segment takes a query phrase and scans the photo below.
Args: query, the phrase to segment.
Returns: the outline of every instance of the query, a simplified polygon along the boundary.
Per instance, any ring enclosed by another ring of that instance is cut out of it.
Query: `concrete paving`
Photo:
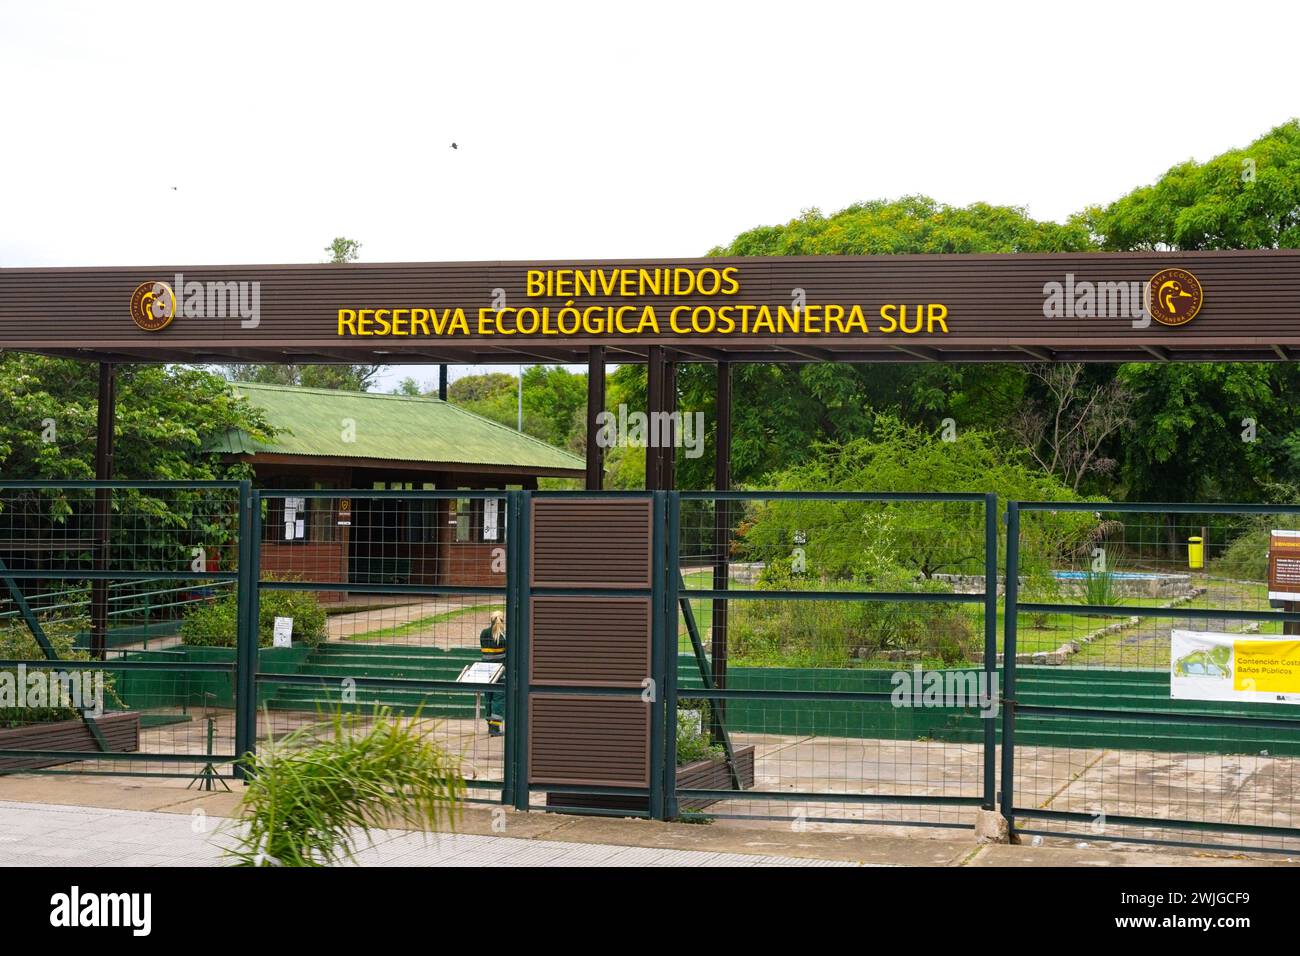
[[[0,802],[0,866],[145,867],[170,866],[216,866],[230,863],[226,851],[239,824],[235,820],[210,816],[196,807],[188,815],[137,810]],[[468,867],[541,866],[684,867],[827,866],[861,865],[850,861],[589,843],[452,833],[428,833],[399,830],[374,830],[349,866],[464,866]]]
[[[1300,758],[1248,755],[1172,754],[1147,751],[1034,747],[1017,747],[1016,807],[1088,814],[1096,822],[1058,823],[1051,827],[1088,842],[1107,837],[1177,840],[1252,850],[1272,849],[1300,853],[1300,839],[1119,826],[1111,818],[1133,816],[1300,829]],[[981,745],[922,741],[737,733],[732,736],[736,746],[755,746],[757,790],[828,794],[826,800],[735,799],[717,802],[706,812],[724,826],[778,830],[793,825],[812,831],[831,831],[866,824],[888,836],[917,837],[916,822],[933,827],[973,828],[976,810],[971,806],[837,802],[833,794],[901,794],[931,797],[979,797],[982,762]],[[458,754],[471,797],[488,798],[498,791],[474,787],[475,781],[503,779],[503,739],[488,737],[482,720],[428,720],[427,729],[451,753]],[[142,752],[202,752],[207,743],[202,719],[149,729],[142,734]],[[259,736],[278,735],[319,718],[313,712],[271,711],[270,721],[259,721]],[[216,749],[233,748],[233,719],[228,712],[216,711]],[[80,764],[81,770],[121,770],[105,760]],[[142,756],[135,769],[174,770]],[[104,788],[131,784],[123,777]],[[533,803],[544,804],[546,795],[537,793]]]
[[[358,860],[365,865],[685,865],[792,865],[814,861],[861,865],[930,866],[1300,866],[1300,858],[1229,851],[1098,844],[1094,842],[1049,840],[1039,845],[978,845],[971,831],[904,829],[856,825],[817,829],[768,823],[762,827],[721,820],[708,825],[516,811],[475,805],[465,809],[452,832],[436,837],[395,828],[385,831]],[[17,775],[0,779],[0,865],[220,865],[220,829],[239,816],[240,793],[186,791],[182,781]],[[634,848],[643,851],[673,851],[666,854],[619,852]]]

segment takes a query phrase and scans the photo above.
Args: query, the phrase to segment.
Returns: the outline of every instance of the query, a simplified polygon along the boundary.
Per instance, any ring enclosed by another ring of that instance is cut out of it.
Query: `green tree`
[[[425,394],[421,387],[420,383],[412,377],[408,376],[403,378],[393,390],[391,394],[413,397],[419,397]]]
[[[1300,121],[1292,120],[1277,127],[1245,147],[1228,151],[1202,164],[1189,160],[1171,168],[1156,183],[1138,188],[1104,207],[1091,207],[1075,220],[1075,225],[1086,225],[1106,250],[1170,249],[1175,250],[1281,248],[1300,247]]]
[[[1266,485],[1281,479],[1294,480],[1299,462],[1291,451],[1300,447],[1300,372],[1294,364],[1171,364],[1122,366],[1117,377],[1133,394],[1132,412],[1138,427],[1119,436],[1111,451],[1123,464],[1121,476],[1130,498],[1157,500],[1233,499],[1259,501]],[[1173,167],[1154,183],[1138,188],[1106,206],[1087,209],[1076,221],[1089,227],[1106,250],[1185,250],[1295,247],[1300,244],[1300,121],[1290,120],[1241,149],[1230,150],[1201,164],[1190,160]],[[1255,440],[1243,440],[1248,420],[1254,423]]]
[[[248,476],[247,466],[222,463],[217,456],[203,452],[209,441],[231,429],[243,430],[257,438],[269,438],[272,432],[261,410],[234,396],[221,376],[186,366],[126,365],[117,368],[117,415],[115,427],[115,474],[120,479],[198,480]],[[97,412],[97,382],[83,362],[10,352],[0,360],[0,470],[9,479],[93,479]]]
[[[710,255],[741,256],[766,255],[880,255],[934,253],[996,253],[1080,251],[1095,245],[1085,223],[1073,221],[1064,225],[1033,220],[1023,208],[975,203],[965,207],[946,206],[926,196],[907,196],[897,200],[876,200],[855,204],[827,217],[814,208],[783,226],[757,227],[741,234],[728,245],[714,248]]]
[[[1276,472],[1275,461],[1283,454],[1287,437],[1294,434],[1295,413],[1286,400],[1275,388],[1276,373],[1269,367],[1242,363],[1205,364],[1182,363],[1165,365],[1133,364],[1120,367],[1119,379],[1133,396],[1132,415],[1140,426],[1124,432],[1118,447],[1124,457],[1128,496],[1136,500],[1172,501],[1223,500],[1257,500],[1262,490],[1258,481]],[[1284,422],[1281,436],[1274,431],[1273,422]],[[1253,437],[1245,422],[1255,422]]]
[[[361,246],[359,241],[343,237],[335,237],[324,251],[329,255],[328,262],[341,263],[356,261],[359,257]]]
[[[260,440],[274,435],[261,410],[236,397],[222,377],[190,366],[118,366],[114,438],[114,478],[181,482],[252,477],[248,464],[223,462],[218,454],[204,450],[230,429],[245,432]],[[83,362],[11,352],[0,361],[0,473],[10,479],[85,480],[94,478],[97,411],[97,381]],[[233,558],[238,514],[230,495],[187,489],[126,488],[112,493],[114,554],[129,554],[139,567],[182,567],[193,558],[188,545],[201,542],[209,552],[210,567]],[[53,540],[90,534],[93,493],[58,488],[33,490],[8,489],[0,498],[0,519],[9,537]],[[62,551],[43,556],[55,566],[76,552]]]
[[[959,429],[994,429],[1020,406],[1026,389],[1025,371],[1013,366],[963,366],[920,364],[855,366],[832,363],[741,365],[733,367],[732,475],[735,482],[759,482],[766,473],[799,464],[817,443],[843,442],[868,434],[873,414],[889,410],[906,421],[932,427],[950,417]],[[1033,220],[1024,209],[980,203],[954,208],[920,195],[898,199],[861,202],[828,216],[814,209],[785,224],[752,228],[709,253],[716,256],[1039,252],[1086,250],[1094,246],[1085,223],[1061,224]],[[710,365],[692,364],[678,367],[679,405],[683,412],[704,411],[708,432],[705,448],[713,449],[717,422],[713,407],[716,372]],[[609,406],[625,401],[631,409],[645,409],[645,370],[639,366],[624,366],[611,377]],[[678,483],[683,488],[707,488],[712,486],[713,455],[692,459],[677,455]],[[633,481],[633,465],[644,458],[619,450],[610,455],[611,480]]]
[[[562,366],[533,365],[526,368],[523,374],[523,431],[556,446],[581,451],[585,444],[586,373],[572,373]],[[518,377],[506,373],[495,372],[459,378],[448,386],[448,401],[511,427],[517,427],[519,419]]]
[[[463,376],[450,383],[448,389],[448,400],[458,405],[470,407],[476,403],[499,400],[506,395],[515,398],[518,379],[514,376],[500,371],[483,374]]]
[[[740,525],[746,560],[769,562],[789,557],[793,546],[803,547],[808,569],[826,580],[896,576],[896,572],[928,578],[937,573],[982,573],[984,534],[982,507],[966,502],[861,502],[793,500],[762,502],[748,513]],[[773,490],[997,493],[1000,506],[1013,499],[1071,501],[1084,500],[1060,480],[1021,455],[1009,454],[990,433],[961,431],[951,440],[883,414],[873,421],[872,436],[816,446],[805,461],[768,476],[765,485]],[[1062,512],[1037,525],[1037,534],[1052,543],[1047,548],[1040,543],[1027,550],[1047,562],[1082,542],[1096,520],[1086,513]]]

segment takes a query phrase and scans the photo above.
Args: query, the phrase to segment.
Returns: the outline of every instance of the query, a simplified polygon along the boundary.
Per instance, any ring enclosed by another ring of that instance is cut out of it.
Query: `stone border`
[[[1139,616],[1131,616],[1126,620],[1121,620],[1101,628],[1075,640],[1068,641],[1053,651],[1042,651],[1027,653],[1017,653],[1015,660],[1019,664],[1062,665],[1084,646],[1104,637],[1132,628],[1144,619]],[[1158,606],[1162,608],[1172,608],[1196,599],[1206,593],[1208,589],[1203,587],[1193,587],[1188,593]],[[1004,653],[999,653],[996,658],[1000,664],[1004,661]]]

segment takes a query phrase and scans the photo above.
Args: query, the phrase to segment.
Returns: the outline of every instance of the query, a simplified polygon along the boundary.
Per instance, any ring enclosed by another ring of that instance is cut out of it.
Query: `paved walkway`
[[[222,853],[233,821],[200,813],[185,814],[10,802],[0,802],[0,866],[212,866],[225,864]],[[381,830],[374,835],[374,844],[357,855],[359,866],[610,866],[614,867],[785,866],[845,866],[864,865],[846,861],[554,841],[467,834],[420,833],[401,830]]]
[[[798,828],[757,821],[719,820],[710,825],[516,811],[498,806],[466,805],[453,834],[388,830],[360,860],[369,865],[588,865],[617,866],[722,865],[868,865],[964,867],[1071,866],[1286,866],[1300,864],[1300,856],[1135,845],[1097,844],[1091,838],[1031,840],[1022,845],[980,845],[970,830],[851,825]],[[205,792],[186,788],[183,780],[14,774],[0,778],[0,865],[150,866],[155,865],[221,865],[219,827],[240,814],[241,790]]]

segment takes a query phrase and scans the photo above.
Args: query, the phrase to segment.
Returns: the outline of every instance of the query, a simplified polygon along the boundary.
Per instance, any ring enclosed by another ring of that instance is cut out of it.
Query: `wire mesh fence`
[[[181,649],[183,621],[190,611],[221,604],[235,592],[242,499],[248,490],[235,482],[168,483],[158,482],[66,483],[0,482],[0,773],[29,772],[179,776],[201,780],[230,775],[235,752],[233,726],[235,621],[232,616],[221,647],[195,657]]]
[[[554,534],[595,581],[632,567],[601,558],[610,507],[643,536],[653,576],[595,599],[580,582],[538,589],[508,574],[507,554],[529,562],[500,491],[251,489],[246,483],[17,483],[0,483],[0,771],[178,776],[205,786],[231,774],[237,753],[343,710],[363,729],[384,713],[417,716],[432,738],[458,759],[472,799],[499,802],[529,741],[526,726],[507,749],[508,710],[559,700],[600,641],[646,650],[653,631],[665,696],[645,747],[659,765],[640,799],[665,812],[818,826],[847,823],[971,826],[977,808],[994,806],[996,749],[1001,746],[1003,810],[1023,833],[1101,840],[1148,840],[1251,849],[1300,849],[1294,802],[1300,753],[1300,506],[1010,503],[1003,538],[993,496],[770,492],[682,492],[665,499],[666,542],[646,530],[649,498],[609,496],[578,542],[566,527],[588,504],[556,497]],[[533,674],[507,648],[529,649],[530,601],[550,628],[545,645],[563,656],[564,680]],[[636,680],[606,679],[639,722],[642,663],[613,655],[606,665],[636,669]],[[564,787],[538,786],[520,799],[533,806],[563,806]],[[575,600],[598,618],[572,621]],[[641,607],[632,623],[609,609]],[[529,515],[527,493],[510,506]]]
[[[996,503],[984,495],[911,495],[683,492],[680,511],[675,724],[677,796],[681,809],[714,817],[773,818],[810,826],[838,823],[916,823],[935,826],[971,826],[977,806],[992,806],[992,722],[998,703],[993,665],[994,607],[984,588],[986,566],[997,562]]]
[[[506,492],[390,488],[370,491],[266,490],[258,491],[259,559],[258,609],[260,642],[257,682],[257,736],[263,742],[341,712],[356,716],[350,727],[361,732],[383,714],[417,717],[429,736],[459,761],[472,799],[499,800],[504,778],[504,688],[464,682],[461,675],[475,664],[504,665],[509,638],[494,623],[506,610]],[[285,647],[275,647],[275,619],[291,621]]]
[[[1300,529],[1300,509],[1286,506],[1178,505],[1073,505],[1022,503],[1012,508],[1015,581],[1002,651],[1014,658],[1007,681],[1014,746],[1013,811],[1022,830],[1031,833],[1064,833],[1096,840],[1139,840],[1289,850],[1300,848],[1300,820],[1294,808],[1300,744],[1300,693],[1290,693],[1300,648],[1286,640],[1300,625],[1284,617],[1298,607],[1270,584],[1270,552]]]

